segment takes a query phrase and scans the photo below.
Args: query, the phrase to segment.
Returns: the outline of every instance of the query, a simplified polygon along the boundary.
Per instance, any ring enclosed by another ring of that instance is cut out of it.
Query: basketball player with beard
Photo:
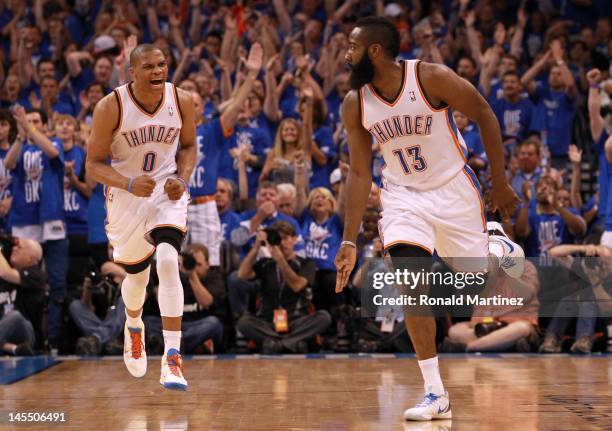
[[[522,273],[521,248],[508,239],[499,223],[487,224],[478,181],[466,161],[467,148],[452,119],[452,108],[460,111],[478,123],[491,167],[492,184],[491,205],[507,220],[518,204],[518,198],[506,180],[499,124],[488,104],[472,85],[444,66],[415,60],[397,61],[401,39],[395,26],[384,18],[368,17],[359,21],[349,37],[349,44],[345,59],[352,69],[350,81],[352,89],[343,101],[342,116],[348,135],[350,166],[346,187],[347,211],[342,245],[336,257],[337,277],[336,292],[342,291],[356,262],[356,241],[370,189],[371,177],[372,138],[380,145],[385,163],[381,193],[382,216],[379,229],[385,252],[390,255],[394,268],[416,272],[430,270],[434,250],[455,270],[486,273],[489,269],[503,270],[515,278]],[[406,420],[448,419],[452,417],[450,402],[440,376],[435,342],[436,326],[433,316],[415,316],[413,310],[405,308],[405,320],[424,380],[425,394],[423,401],[403,413]]]

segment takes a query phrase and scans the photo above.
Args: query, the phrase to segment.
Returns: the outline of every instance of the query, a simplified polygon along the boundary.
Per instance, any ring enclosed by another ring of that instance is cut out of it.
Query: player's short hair
[[[201,252],[204,256],[205,259],[208,263],[209,256],[209,252],[208,248],[204,245],[200,243],[192,243],[186,247],[187,252],[193,254],[197,252]]]
[[[17,124],[13,116],[9,110],[5,109],[0,109],[0,122],[7,122],[9,125],[8,141],[11,143],[15,140],[18,131]]]
[[[269,227],[275,230],[281,235],[289,236],[293,237],[297,236],[296,230],[294,228],[291,224],[285,221],[278,221],[274,223]]]
[[[393,58],[398,57],[400,50],[400,35],[395,25],[387,19],[383,17],[370,16],[358,20],[355,26],[367,30],[366,35],[369,44],[373,44],[376,43],[381,45],[387,53],[387,54]]]
[[[42,123],[46,125],[48,121],[48,119],[47,115],[44,110],[37,108],[29,108],[26,110],[26,114],[33,113],[37,113],[40,115]]]
[[[140,44],[134,49],[130,55],[130,65],[133,66],[139,62],[142,55],[154,51],[160,51],[163,55],[163,52],[160,48],[153,44],[145,43],[147,44]]]

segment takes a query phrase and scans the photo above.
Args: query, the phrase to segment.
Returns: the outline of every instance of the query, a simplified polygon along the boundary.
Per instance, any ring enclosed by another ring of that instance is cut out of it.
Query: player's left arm
[[[196,150],[196,136],[195,111],[191,95],[187,92],[179,88],[176,88],[180,110],[182,117],[182,127],[180,137],[177,161],[177,174],[183,180],[179,187],[180,189],[174,190],[174,187],[166,187],[166,191],[171,199],[175,200],[179,199],[187,188],[187,184],[195,166],[197,157]]]
[[[504,219],[509,219],[518,204],[519,200],[516,194],[508,183],[505,175],[504,162],[504,154],[500,128],[497,118],[489,105],[476,89],[465,79],[461,78],[446,66],[421,62],[418,66],[420,80],[429,101],[437,105],[444,101],[450,107],[463,113],[478,124],[483,144],[491,167],[492,187],[492,197],[491,202],[493,209],[499,211]]]

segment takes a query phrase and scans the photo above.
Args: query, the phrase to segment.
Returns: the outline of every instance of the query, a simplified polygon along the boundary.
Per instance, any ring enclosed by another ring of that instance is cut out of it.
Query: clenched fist
[[[182,181],[172,178],[168,178],[164,186],[164,190],[169,196],[170,200],[175,201],[180,199],[185,191],[185,185]]]
[[[132,180],[130,192],[136,196],[141,197],[148,197],[152,194],[156,184],[154,180],[150,176],[146,175],[142,175]]]

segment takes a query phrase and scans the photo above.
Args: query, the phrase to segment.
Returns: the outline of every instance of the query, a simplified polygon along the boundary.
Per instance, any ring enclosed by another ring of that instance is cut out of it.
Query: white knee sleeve
[[[168,317],[179,317],[183,315],[184,295],[179,275],[178,258],[178,253],[174,247],[167,243],[163,242],[157,246],[156,258],[157,264],[157,270],[159,281],[158,300],[161,316]]]
[[[121,286],[121,292],[125,307],[129,310],[136,311],[142,309],[146,295],[146,288],[149,281],[150,267],[147,267],[145,270],[139,273],[133,274],[128,273]]]

